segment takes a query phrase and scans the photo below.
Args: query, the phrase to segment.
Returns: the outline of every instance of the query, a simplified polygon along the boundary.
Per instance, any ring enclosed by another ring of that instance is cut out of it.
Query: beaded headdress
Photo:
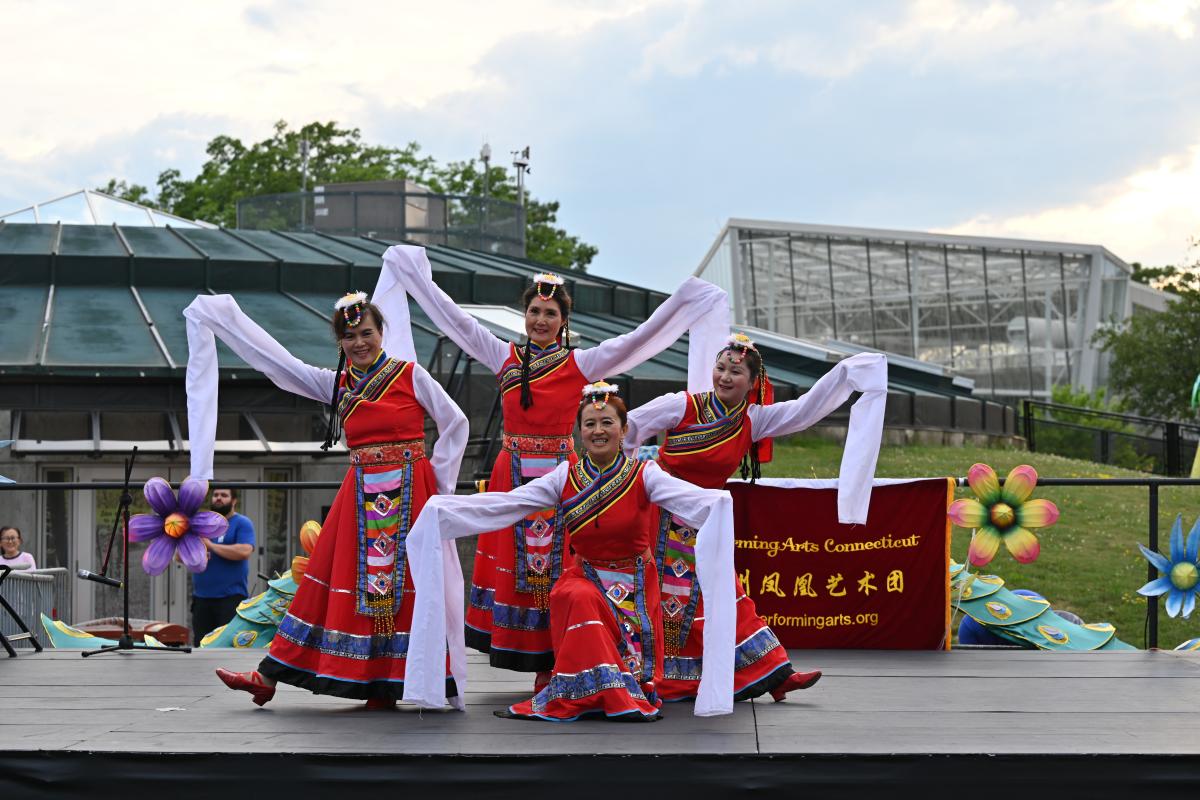
[[[335,310],[340,310],[348,328],[353,328],[361,324],[363,316],[363,309],[368,301],[367,293],[360,291],[347,293],[334,304]]]
[[[536,289],[538,297],[545,301],[552,299],[558,287],[562,286],[564,282],[563,278],[553,273],[539,273],[533,276],[533,283]]]
[[[742,333],[734,333],[728,338],[725,350],[730,351],[732,363],[740,363],[744,360],[747,350],[753,350],[757,351],[755,344],[749,337]]]
[[[584,402],[591,402],[592,406],[597,410],[603,409],[607,404],[610,397],[614,397],[619,395],[619,387],[601,380],[587,385],[582,389],[582,394]]]

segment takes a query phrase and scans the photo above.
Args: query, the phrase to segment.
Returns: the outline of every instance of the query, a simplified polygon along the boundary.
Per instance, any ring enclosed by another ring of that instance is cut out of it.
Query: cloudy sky
[[[361,128],[368,142],[399,145],[415,139],[441,160],[471,157],[486,138],[497,153],[532,146],[531,192],[562,203],[561,223],[601,249],[593,271],[667,289],[693,271],[728,217],[1027,237],[1103,244],[1128,261],[1179,263],[1200,256],[1188,243],[1200,230],[1200,0],[1092,0],[865,2],[649,0],[459,2],[291,1],[170,3],[123,0],[101,5],[55,0],[0,0],[5,113],[0,114],[0,213],[119,177],[149,185],[168,166],[195,175],[207,140],[223,132],[251,141],[268,137],[273,121],[333,120]]]

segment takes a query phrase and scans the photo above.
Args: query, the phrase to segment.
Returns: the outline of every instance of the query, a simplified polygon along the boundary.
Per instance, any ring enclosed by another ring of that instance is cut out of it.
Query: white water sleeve
[[[866,523],[873,479],[881,443],[887,395],[887,362],[883,354],[861,353],[839,362],[806,393],[797,399],[765,406],[751,405],[747,410],[754,440],[796,433],[806,429],[836,410],[856,391],[863,393],[852,407],[838,482],[838,520],[846,525]]]
[[[454,494],[458,476],[469,433],[469,424],[465,415],[440,385],[422,366],[413,363],[413,385],[415,398],[435,424],[438,431],[438,438],[434,443],[429,461],[435,473],[439,494]]]
[[[397,272],[382,268],[370,301],[379,307],[385,319],[383,334],[383,350],[391,357],[416,363],[417,359],[411,326],[408,296],[403,282],[399,281]]]
[[[466,659],[464,633],[464,582],[458,560],[454,539],[506,527],[535,511],[555,505],[560,499],[571,464],[565,461],[552,472],[508,492],[491,492],[466,496],[438,495],[430,498],[406,537],[407,556],[416,590],[415,604],[410,632],[403,700],[428,708],[442,708],[446,703],[444,669],[445,648],[449,647],[451,671],[459,694],[451,703],[461,711],[466,689]]]
[[[696,567],[704,600],[705,622],[703,648],[703,671],[695,704],[695,716],[711,716],[732,713],[733,707],[735,624],[735,601],[734,530],[732,498],[727,491],[701,488],[667,474],[653,462],[647,462],[643,476],[648,499],[697,528]]]
[[[216,340],[217,336],[251,367],[261,372],[281,389],[327,404],[333,392],[335,376],[334,371],[308,365],[294,356],[242,311],[232,296],[225,295],[199,295],[184,311],[189,352],[185,383],[187,398],[192,478],[212,479],[218,408],[218,386],[219,382]]]
[[[623,441],[623,451],[632,458],[642,444],[658,435],[679,425],[687,409],[688,396],[685,391],[660,396],[630,411],[627,419],[628,429]]]
[[[508,343],[496,337],[469,314],[461,309],[433,280],[431,266],[424,248],[406,245],[388,247],[384,254],[381,272],[374,295],[389,297],[402,291],[411,295],[437,328],[443,332],[464,352],[487,367],[494,374],[498,374],[510,351]],[[408,319],[407,303],[397,303],[398,307],[402,305],[404,318]]]
[[[631,332],[607,340],[592,348],[575,351],[576,364],[589,382],[618,375],[635,367],[669,347],[685,332],[689,333],[689,357],[688,380],[690,391],[702,391],[711,387],[711,373],[717,354],[724,347],[729,335],[727,294],[721,288],[691,276],[641,324]]]

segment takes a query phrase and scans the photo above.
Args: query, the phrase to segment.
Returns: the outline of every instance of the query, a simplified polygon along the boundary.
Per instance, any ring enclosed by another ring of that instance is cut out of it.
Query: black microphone
[[[122,583],[118,580],[83,569],[77,569],[77,576],[78,578],[99,583],[113,587],[122,588]]]

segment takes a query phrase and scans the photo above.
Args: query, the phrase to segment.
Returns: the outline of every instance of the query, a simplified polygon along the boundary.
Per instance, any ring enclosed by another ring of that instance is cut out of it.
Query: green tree
[[[334,123],[312,122],[294,131],[280,120],[269,138],[249,145],[234,137],[222,135],[211,140],[205,149],[208,158],[194,178],[185,179],[177,168],[165,170],[158,176],[158,197],[150,198],[148,189],[113,179],[108,183],[111,189],[137,195],[137,201],[178,215],[232,227],[237,225],[237,200],[248,197],[299,191],[302,177],[300,141],[309,140],[308,186],[334,183],[385,180],[411,180],[440,193],[484,196],[485,177],[474,161],[458,161],[440,165],[433,157],[424,155],[416,141],[399,148],[365,144],[358,128],[343,128]],[[526,196],[526,255],[531,259],[566,269],[584,270],[599,251],[556,225],[559,202],[543,202]],[[488,196],[515,202],[518,196],[514,179],[504,167],[490,167],[486,182]]]
[[[1132,265],[1133,271],[1130,277],[1135,281],[1172,294],[1181,294],[1200,291],[1200,275],[1196,266],[1181,268],[1171,265],[1160,267],[1146,267],[1135,261]]]
[[[155,199],[151,196],[150,191],[147,187],[137,184],[129,184],[124,180],[119,181],[112,177],[105,186],[97,187],[95,191],[123,200],[157,208]]]
[[[1122,397],[1127,405],[1143,415],[1179,419],[1194,418],[1195,413],[1190,407],[1192,385],[1200,371],[1200,292],[1186,291],[1168,303],[1166,310],[1160,313],[1136,314],[1120,325],[1107,327],[1097,332],[1093,341],[1098,348],[1110,354],[1109,383],[1112,391]]]

